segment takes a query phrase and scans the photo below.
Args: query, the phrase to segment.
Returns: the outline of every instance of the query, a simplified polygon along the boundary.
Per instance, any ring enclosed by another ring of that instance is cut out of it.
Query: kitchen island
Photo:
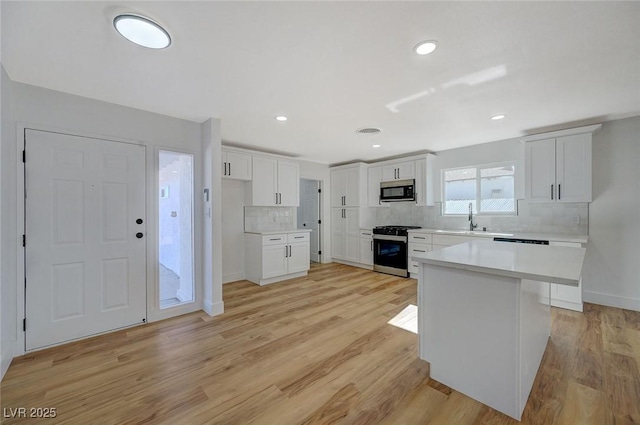
[[[513,418],[520,420],[548,341],[551,319],[549,299],[550,283],[578,286],[585,252],[584,248],[549,246],[475,240],[428,253],[424,258],[412,257],[419,262],[418,289],[418,328],[420,357],[429,362],[432,378]]]

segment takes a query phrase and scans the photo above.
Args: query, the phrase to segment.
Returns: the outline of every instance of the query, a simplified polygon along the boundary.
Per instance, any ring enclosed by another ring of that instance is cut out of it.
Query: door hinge
[[[318,192],[318,193],[322,193],[322,191],[319,187]]]
[[[318,224],[321,224],[321,220],[318,220]]]
[[[322,251],[318,251],[318,255],[321,255],[322,253]]]
[[[22,246],[25,247],[26,247],[26,236],[24,233],[22,236]]]
[[[26,152],[24,149],[22,152],[22,162],[25,163],[26,163]]]
[[[26,332],[26,318],[24,318],[23,321],[23,332]]]

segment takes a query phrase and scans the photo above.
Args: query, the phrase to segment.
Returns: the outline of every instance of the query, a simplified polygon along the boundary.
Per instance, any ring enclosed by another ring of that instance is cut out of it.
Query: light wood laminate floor
[[[224,285],[225,314],[212,318],[201,312],[133,328],[15,358],[1,385],[2,406],[5,416],[9,408],[56,407],[56,419],[2,419],[2,423],[83,424],[207,424],[241,425],[350,424],[417,425],[514,424],[518,422],[430,379],[428,364],[417,358],[417,335],[386,323],[408,305],[416,303],[416,281],[337,264],[314,265],[308,277],[260,287],[245,281]],[[523,424],[640,424],[640,313],[586,304],[584,314],[553,308],[552,335],[523,417]]]

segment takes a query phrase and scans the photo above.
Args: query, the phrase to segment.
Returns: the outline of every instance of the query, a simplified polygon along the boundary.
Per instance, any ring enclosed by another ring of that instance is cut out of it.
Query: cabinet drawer
[[[408,253],[409,257],[418,257],[423,258],[425,257],[427,253],[431,251],[431,247],[430,245],[415,243],[409,243],[408,248]]]
[[[460,236],[450,235],[441,235],[433,235],[432,242],[434,244],[447,246],[451,246],[455,245],[474,240],[479,240],[485,238],[479,237]]]
[[[285,234],[276,234],[272,235],[263,235],[262,238],[262,245],[265,246],[281,244],[283,244],[287,243],[287,235]]]
[[[288,243],[297,242],[302,242],[309,241],[309,232],[302,232],[300,233],[291,233],[287,235],[287,241]]]
[[[413,242],[418,243],[422,243],[431,244],[432,242],[432,235],[430,234],[418,233],[409,233],[408,240],[409,243]]]
[[[409,263],[408,271],[415,274],[419,272],[419,266],[418,262],[410,260]]]

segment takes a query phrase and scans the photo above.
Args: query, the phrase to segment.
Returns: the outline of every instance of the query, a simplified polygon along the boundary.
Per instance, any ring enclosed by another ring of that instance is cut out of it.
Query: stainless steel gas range
[[[378,226],[373,229],[374,255],[374,263],[373,270],[403,277],[408,277],[408,230],[421,228],[418,226]]]

